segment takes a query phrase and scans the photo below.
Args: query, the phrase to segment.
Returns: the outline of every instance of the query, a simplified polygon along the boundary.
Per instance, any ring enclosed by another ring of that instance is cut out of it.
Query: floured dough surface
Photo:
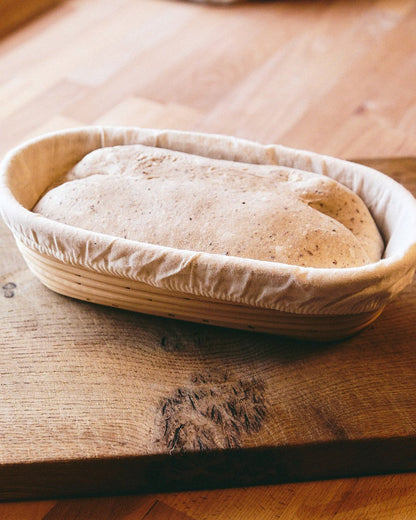
[[[128,145],[97,149],[87,155],[39,200],[33,211],[60,222],[96,232],[175,248],[228,255],[312,267],[338,268],[359,266],[378,261],[382,256],[384,244],[376,225],[363,201],[353,192],[336,181],[321,175],[279,166],[257,165],[214,159],[140,145]]]

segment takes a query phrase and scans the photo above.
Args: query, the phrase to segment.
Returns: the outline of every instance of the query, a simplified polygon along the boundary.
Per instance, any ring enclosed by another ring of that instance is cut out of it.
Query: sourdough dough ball
[[[382,238],[368,209],[356,194],[341,184],[325,176],[280,166],[258,165],[214,159],[142,145],[130,145],[97,149],[86,156],[43,196],[33,210],[53,220],[99,233],[176,248],[312,267],[335,268],[355,267],[378,261],[382,255],[384,247]]]

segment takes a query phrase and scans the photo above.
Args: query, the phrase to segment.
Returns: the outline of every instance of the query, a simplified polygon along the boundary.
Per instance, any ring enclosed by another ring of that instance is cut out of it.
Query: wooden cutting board
[[[69,299],[46,290],[26,268],[7,229],[1,223],[0,262],[0,499],[7,499],[233,486],[416,470],[416,284],[410,287],[388,306],[377,321],[352,339],[328,344],[304,343],[284,338],[181,322],[102,307]],[[361,161],[381,169],[416,193],[416,158]]]

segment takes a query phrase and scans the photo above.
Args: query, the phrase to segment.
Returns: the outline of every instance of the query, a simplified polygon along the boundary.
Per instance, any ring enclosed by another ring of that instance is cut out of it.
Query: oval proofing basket
[[[412,281],[416,265],[416,202],[412,195],[400,185],[378,171],[345,161],[276,145],[266,145],[226,136],[164,130],[96,126],[63,131],[45,135],[27,142],[9,152],[1,164],[0,195],[2,215],[30,269],[50,289],[67,296],[100,304],[156,315],[229,327],[281,334],[304,339],[327,340],[341,339],[357,332],[378,317],[387,303]],[[368,206],[385,240],[385,255],[379,262],[357,268],[339,269],[317,269],[171,248],[124,239],[80,229],[53,221],[30,211],[48,187],[92,150],[103,147],[135,143],[158,147],[210,157],[256,164],[277,164],[332,177],[356,192]]]

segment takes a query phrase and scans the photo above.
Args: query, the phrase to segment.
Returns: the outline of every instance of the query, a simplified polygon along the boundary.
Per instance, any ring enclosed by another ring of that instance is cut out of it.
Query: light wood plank
[[[121,120],[123,125],[139,126],[145,128],[173,128],[181,130],[187,130],[192,128],[201,117],[201,112],[185,105],[181,105],[174,103],[161,103],[145,98],[129,97],[104,114],[96,120],[96,124],[111,125],[119,125]]]

